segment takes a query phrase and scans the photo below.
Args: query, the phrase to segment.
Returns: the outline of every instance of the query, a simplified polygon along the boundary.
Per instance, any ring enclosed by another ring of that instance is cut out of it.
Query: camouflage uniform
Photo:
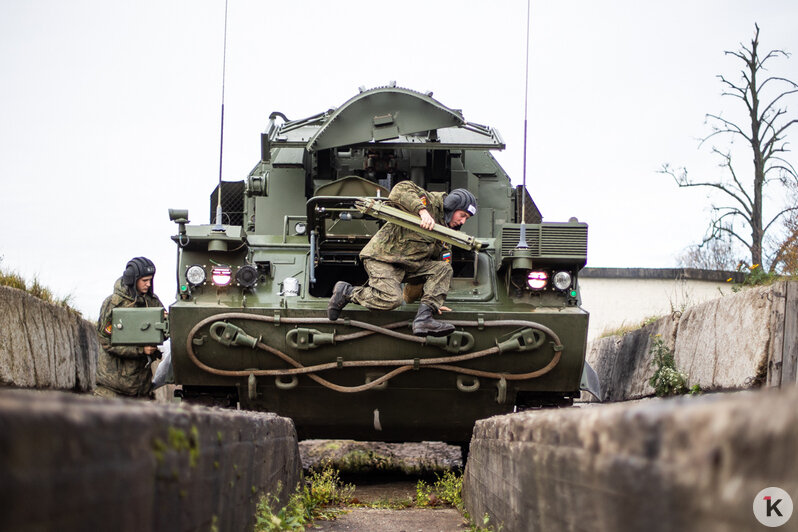
[[[441,260],[442,253],[447,247],[440,241],[391,223],[386,223],[371,239],[359,255],[369,276],[368,285],[353,289],[350,300],[369,309],[382,310],[391,310],[401,305],[403,298],[401,282],[424,283],[421,303],[428,304],[435,312],[443,304],[450,286],[452,275],[451,265]],[[445,225],[445,218],[443,201],[446,193],[427,192],[410,181],[403,181],[394,186],[389,196],[390,202],[411,213],[416,214],[425,207],[437,224]]]
[[[98,358],[96,396],[123,396],[148,397],[152,390],[152,373],[149,365],[150,359],[144,352],[144,347],[136,346],[111,346],[112,309],[119,307],[164,307],[158,297],[149,293],[145,294],[130,295],[128,288],[119,277],[114,286],[114,293],[103,302],[98,321],[98,335],[101,348]]]

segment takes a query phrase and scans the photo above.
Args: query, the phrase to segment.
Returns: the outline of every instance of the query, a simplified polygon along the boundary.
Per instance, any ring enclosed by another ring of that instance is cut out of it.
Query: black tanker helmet
[[[456,210],[462,210],[468,213],[472,216],[477,213],[477,202],[475,197],[468,189],[459,188],[451,191],[444,199],[444,209],[445,221],[447,226],[451,220],[453,215]]]
[[[144,257],[135,257],[127,263],[122,276],[122,282],[131,289],[134,294],[136,293],[135,284],[140,278],[154,275],[156,271],[154,263],[150,260]],[[151,282],[149,293],[153,294],[153,287]]]

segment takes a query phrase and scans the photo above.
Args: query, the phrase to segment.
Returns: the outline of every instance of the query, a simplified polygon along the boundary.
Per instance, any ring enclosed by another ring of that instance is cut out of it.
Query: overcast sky
[[[208,223],[208,196],[218,180],[224,1],[4,0],[0,4],[0,206],[5,228],[0,234],[1,266],[48,285],[58,296],[72,295],[74,305],[88,318],[96,319],[101,304],[129,258],[143,254],[157,263],[156,291],[167,305],[175,296],[175,225],[168,220],[167,208],[188,208],[193,223]],[[756,21],[761,29],[761,48],[798,52],[798,3],[793,0],[532,1],[530,42],[527,185],[546,221],[564,221],[573,215],[590,225],[588,266],[670,267],[685,247],[702,239],[709,217],[706,192],[680,189],[657,171],[663,163],[686,166],[695,176],[712,177],[720,172],[708,149],[698,150],[698,138],[708,134],[705,113],[736,117],[736,101],[721,96],[720,72],[735,80],[741,64],[722,52],[750,43]],[[399,86],[428,91],[445,106],[462,109],[467,120],[497,127],[509,147],[495,155],[517,184],[522,183],[526,6],[524,1],[405,0],[401,2],[229,0],[225,111],[224,180],[242,180],[259,159],[259,136],[274,109],[296,120],[340,105],[364,86],[371,88],[395,80]],[[798,57],[771,62],[771,74],[798,80]]]

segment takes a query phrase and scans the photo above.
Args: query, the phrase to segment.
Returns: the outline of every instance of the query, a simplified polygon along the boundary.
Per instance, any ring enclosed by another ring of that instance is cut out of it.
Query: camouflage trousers
[[[123,394],[116,391],[112,389],[99,384],[96,384],[92,394],[97,397],[112,398],[125,398],[152,399],[151,394],[134,396]]]
[[[153,388],[151,383],[153,376],[148,357],[142,354],[124,357],[114,355],[101,348],[98,355],[96,385],[110,389],[123,396],[132,397],[148,397]],[[136,348],[130,348],[135,354]]]
[[[367,308],[375,310],[391,310],[400,306],[403,301],[402,281],[413,284],[423,284],[423,295],[420,300],[437,311],[439,307],[443,305],[450,287],[453,272],[450,264],[443,261],[426,261],[419,263],[418,268],[409,268],[405,266],[380,261],[372,259],[364,259],[364,267],[369,276],[368,282],[365,286],[354,288],[351,297],[351,301]]]

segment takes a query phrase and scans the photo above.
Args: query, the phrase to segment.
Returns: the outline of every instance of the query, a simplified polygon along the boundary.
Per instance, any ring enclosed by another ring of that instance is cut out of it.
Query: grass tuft
[[[675,359],[673,351],[665,344],[660,335],[655,335],[649,353],[653,356],[652,365],[656,367],[655,371],[649,382],[658,397],[664,397],[689,393],[694,394],[700,393],[700,386],[696,385],[689,389],[687,383],[688,375],[678,370],[675,364]]]
[[[448,504],[462,511],[463,507],[462,494],[462,489],[463,477],[451,471],[447,471],[442,476],[436,475],[437,479],[433,484],[429,485],[423,480],[419,480],[416,487],[417,496],[416,500],[417,506],[435,506],[443,504]]]
[[[306,526],[317,519],[328,520],[333,519],[344,510],[335,507],[347,504],[351,501],[354,490],[354,486],[350,484],[343,484],[340,479],[339,472],[328,466],[319,472],[311,472],[304,485],[298,486],[297,490],[290,496],[288,504],[276,511],[271,509],[279,504],[277,495],[262,496],[257,506],[255,532],[265,532],[289,530],[304,530]]]
[[[452,471],[447,471],[441,476],[437,475],[436,481],[430,485],[422,480],[418,481],[416,488],[416,504],[420,507],[431,507],[443,505],[448,505],[452,506],[462,513],[468,524],[468,532],[497,532],[502,529],[501,525],[497,528],[491,525],[489,515],[485,514],[482,518],[480,523],[475,522],[465,509],[462,498],[463,476]]]
[[[9,271],[2,267],[2,257],[0,257],[0,286],[6,286],[21,290],[41,300],[51,304],[65,308],[80,315],[82,314],[71,306],[74,299],[73,295],[69,294],[60,298],[53,293],[52,290],[40,283],[38,277],[34,277],[30,284],[19,274],[13,271]]]

